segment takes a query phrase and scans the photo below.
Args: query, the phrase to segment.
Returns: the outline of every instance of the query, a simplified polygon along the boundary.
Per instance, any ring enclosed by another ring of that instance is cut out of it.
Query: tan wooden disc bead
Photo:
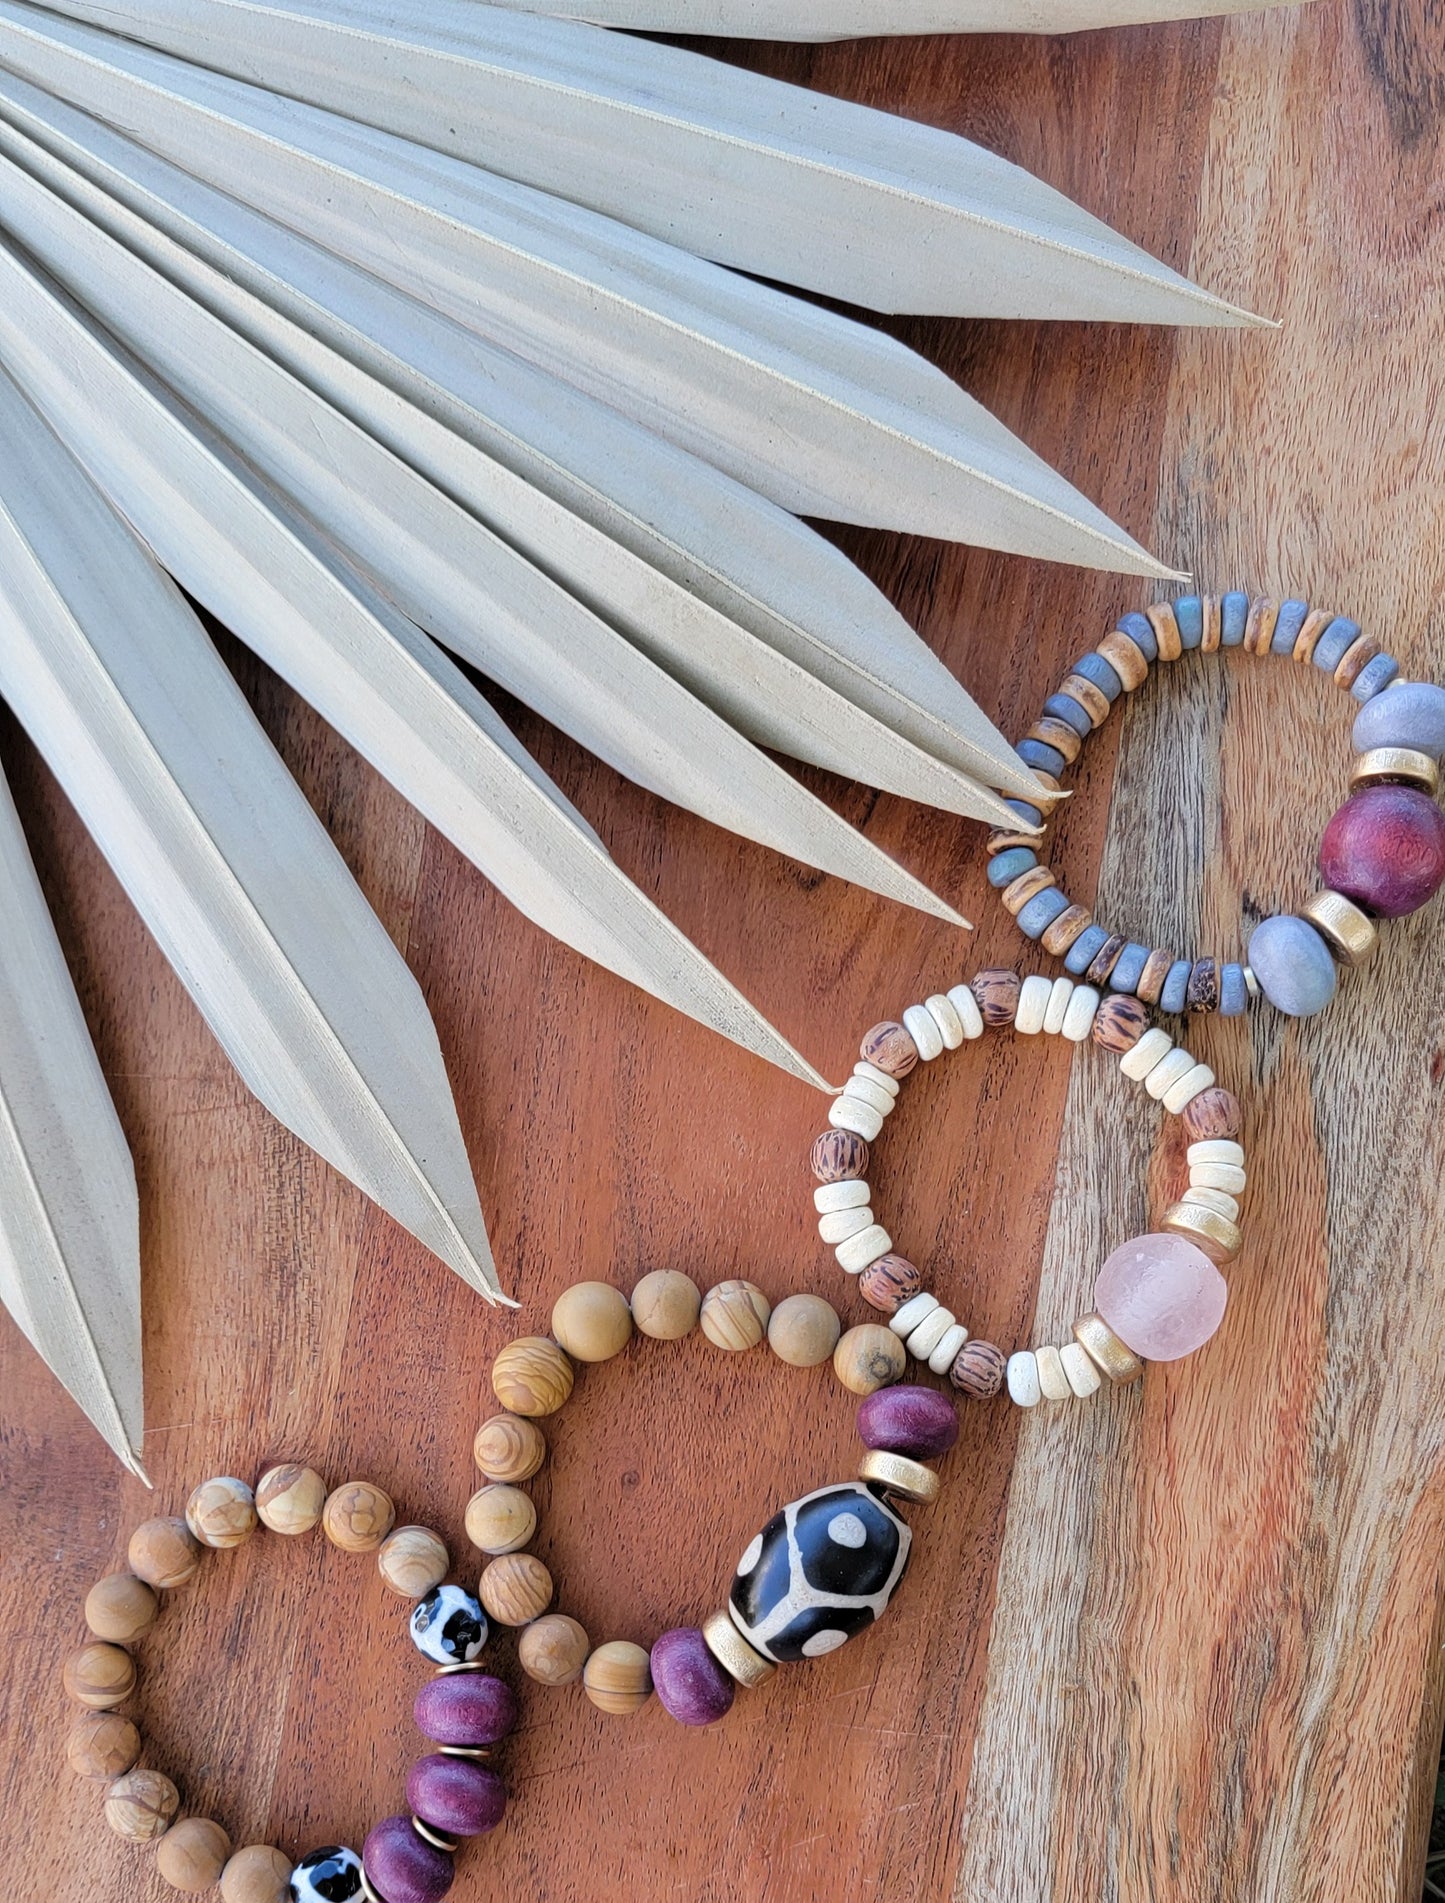
[[[800,1293],[787,1297],[772,1310],[767,1329],[768,1344],[778,1358],[790,1366],[814,1367],[828,1360],[837,1344],[841,1327],[838,1315],[829,1302],[816,1295]]]
[[[277,1847],[254,1843],[235,1851],[226,1864],[220,1879],[220,1893],[224,1903],[288,1903],[292,1862]]]
[[[507,1345],[494,1360],[492,1371],[493,1388],[502,1406],[515,1414],[531,1418],[546,1416],[560,1409],[571,1393],[575,1376],[571,1363],[557,1344],[545,1337],[522,1337]]]
[[[698,1287],[688,1275],[676,1270],[656,1270],[642,1277],[632,1291],[630,1306],[634,1323],[639,1332],[651,1338],[670,1341],[684,1338],[698,1323],[702,1298]]]
[[[341,1550],[354,1553],[374,1552],[380,1547],[395,1523],[394,1503],[383,1490],[369,1482],[353,1481],[336,1488],[326,1499],[322,1515],[322,1526],[327,1539]]]
[[[649,1654],[643,1647],[629,1641],[609,1641],[598,1647],[586,1660],[583,1675],[584,1689],[588,1698],[600,1711],[615,1715],[629,1715],[644,1707],[652,1693]]]
[[[105,1710],[89,1710],[79,1718],[68,1735],[66,1749],[68,1764],[77,1775],[93,1779],[109,1781],[131,1769],[140,1755],[141,1739],[138,1729],[130,1719],[116,1712]]]
[[[543,1434],[533,1421],[508,1413],[501,1413],[491,1417],[478,1429],[473,1446],[474,1463],[489,1481],[512,1484],[521,1483],[533,1477],[545,1462],[547,1447]]]
[[[484,1569],[479,1580],[478,1596],[487,1614],[500,1624],[511,1627],[524,1626],[541,1616],[551,1604],[554,1588],[550,1572],[540,1560],[528,1553],[518,1552],[495,1557]]]
[[[757,1345],[762,1339],[770,1318],[770,1305],[760,1289],[749,1281],[729,1278],[711,1287],[702,1301],[700,1319],[703,1334],[714,1345],[729,1352],[741,1352]]]
[[[253,1491],[244,1481],[232,1476],[219,1476],[201,1483],[193,1490],[186,1507],[186,1522],[191,1532],[203,1545],[217,1549],[231,1549],[244,1543],[254,1532],[257,1522]]]
[[[906,1370],[907,1354],[904,1343],[890,1328],[876,1324],[861,1324],[847,1331],[838,1342],[832,1361],[838,1378],[848,1392],[865,1396],[900,1379]]]
[[[184,1520],[178,1517],[162,1517],[143,1522],[131,1535],[127,1551],[129,1569],[146,1583],[158,1589],[173,1589],[189,1582],[200,1568],[203,1550]]]
[[[271,1530],[289,1536],[295,1536],[311,1530],[320,1522],[327,1498],[327,1486],[321,1475],[309,1466],[286,1462],[270,1469],[258,1481],[255,1491],[256,1511],[261,1522]]]
[[[130,1653],[116,1645],[98,1641],[84,1645],[67,1659],[63,1668],[63,1683],[67,1694],[78,1703],[94,1710],[107,1710],[123,1702],[134,1690],[137,1679],[136,1664]]]
[[[162,1837],[156,1853],[156,1872],[173,1888],[184,1893],[197,1893],[210,1889],[220,1878],[231,1852],[230,1840],[223,1828],[212,1819],[197,1816],[181,1819]]]
[[[529,1495],[516,1487],[491,1483],[473,1495],[466,1508],[465,1525],[468,1538],[480,1551],[496,1555],[509,1554],[527,1545],[535,1533],[537,1521],[536,1508]]]
[[[400,1597],[418,1601],[444,1580],[451,1564],[446,1545],[434,1531],[419,1525],[405,1525],[395,1530],[384,1540],[377,1553],[378,1572],[387,1588]]]
[[[99,1639],[122,1645],[133,1643],[147,1631],[157,1616],[160,1602],[155,1589],[128,1571],[106,1575],[92,1587],[85,1601],[85,1618],[91,1632]]]
[[[540,1618],[525,1627],[518,1642],[518,1659],[524,1670],[537,1682],[554,1686],[569,1684],[582,1673],[589,1650],[589,1640],[584,1628],[568,1615],[552,1613]]]
[[[631,1338],[633,1322],[628,1302],[620,1289],[600,1281],[584,1281],[566,1289],[554,1304],[551,1317],[552,1331],[560,1347],[574,1360],[595,1364],[610,1359],[620,1352]]]
[[[179,1793],[173,1782],[161,1772],[151,1769],[131,1769],[110,1784],[104,1803],[105,1821],[115,1833],[129,1842],[144,1843],[162,1838],[179,1808]]]

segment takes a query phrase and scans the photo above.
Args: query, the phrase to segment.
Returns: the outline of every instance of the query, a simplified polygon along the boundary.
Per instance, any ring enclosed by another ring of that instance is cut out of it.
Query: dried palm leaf
[[[805,42],[950,33],[1020,33],[1055,35],[1081,30],[1178,20],[1263,10],[1290,0],[505,0],[509,8],[626,29]]]

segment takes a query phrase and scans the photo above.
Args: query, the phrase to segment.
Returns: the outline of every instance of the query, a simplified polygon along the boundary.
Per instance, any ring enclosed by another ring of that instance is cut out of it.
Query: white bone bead
[[[1006,1382],[1011,1399],[1020,1407],[1029,1408],[1038,1404],[1042,1396],[1039,1374],[1036,1358],[1032,1352],[1025,1350],[1010,1355],[1006,1368]]]
[[[938,1309],[940,1305],[936,1297],[924,1290],[903,1303],[891,1318],[888,1325],[895,1333],[905,1340],[924,1317]]]
[[[1071,996],[1061,1029],[1061,1034],[1068,1042],[1081,1043],[1088,1038],[1100,1003],[1100,993],[1093,987],[1086,985],[1078,985]]]
[[[940,1055],[945,1047],[939,1026],[927,1008],[921,1004],[914,1004],[906,1008],[902,1015],[902,1022],[913,1038],[921,1060],[928,1062]]]
[[[1072,1392],[1077,1398],[1084,1399],[1096,1392],[1101,1384],[1101,1373],[1078,1342],[1073,1340],[1060,1348],[1059,1353],[1061,1362]]]
[[[1057,1402],[1072,1398],[1073,1390],[1065,1372],[1059,1348],[1051,1344],[1034,1350],[1034,1357],[1037,1364],[1040,1388],[1043,1398],[1051,1402]]]
[[[870,1142],[877,1138],[883,1126],[883,1114],[852,1096],[840,1095],[833,1100],[828,1113],[828,1120],[833,1127],[851,1130]]]
[[[846,1179],[817,1186],[814,1191],[815,1208],[820,1215],[842,1210],[864,1206],[868,1203],[870,1192],[868,1183],[861,1179]]]
[[[872,1208],[866,1206],[847,1208],[825,1214],[818,1221],[818,1231],[823,1242],[831,1246],[839,1244],[869,1228],[874,1222]]]
[[[971,988],[965,984],[950,988],[947,995],[962,1023],[965,1039],[972,1040],[981,1037],[985,1029],[981,1013]]]
[[[926,1361],[948,1330],[955,1325],[956,1318],[946,1307],[940,1306],[929,1313],[906,1338],[907,1351],[917,1359]]]
[[[951,1050],[959,1047],[964,1040],[964,1026],[950,999],[945,994],[932,994],[925,1001],[925,1008],[933,1018],[946,1048]]]
[[[1119,1059],[1122,1074],[1134,1081],[1143,1081],[1163,1057],[1174,1048],[1168,1033],[1159,1027],[1152,1027]]]
[[[1197,1061],[1184,1047],[1175,1047],[1162,1058],[1150,1071],[1144,1079],[1145,1088],[1148,1094],[1157,1100],[1162,1099],[1173,1086],[1188,1073],[1197,1067]]]
[[[1014,1029],[1022,1035],[1034,1035],[1042,1030],[1052,990],[1052,980],[1038,974],[1032,974],[1022,979],[1015,1011]]]
[[[846,1081],[842,1091],[845,1096],[868,1106],[885,1118],[892,1110],[895,1099],[869,1079],[852,1074]]]
[[[1209,1139],[1191,1143],[1186,1150],[1186,1161],[1191,1166],[1197,1163],[1227,1163],[1242,1167],[1246,1161],[1243,1147],[1236,1141],[1228,1139]]]
[[[1195,1063],[1192,1068],[1176,1081],[1164,1094],[1163,1101],[1166,1111],[1175,1114],[1181,1113],[1192,1100],[1215,1083],[1215,1072],[1205,1063]]]
[[[1064,976],[1053,981],[1044,1018],[1043,1029],[1047,1035],[1058,1035],[1062,1030],[1068,1007],[1075,989],[1074,981]]]
[[[1246,1188],[1247,1174],[1243,1168],[1232,1164],[1206,1162],[1190,1166],[1190,1186],[1194,1188],[1205,1188],[1221,1190],[1237,1197]]]
[[[928,1358],[928,1364],[931,1370],[938,1374],[947,1374],[959,1351],[970,1336],[965,1325],[955,1322],[944,1335]]]
[[[892,1237],[879,1225],[875,1223],[837,1246],[835,1253],[840,1266],[849,1274],[858,1274],[892,1249]]]
[[[866,1080],[882,1088],[892,1099],[896,1099],[899,1093],[900,1086],[897,1080],[866,1060],[861,1060],[854,1065],[853,1076]]]
[[[1238,1200],[1232,1195],[1220,1190],[1208,1187],[1191,1185],[1180,1198],[1181,1202],[1208,1209],[1237,1223],[1240,1207]]]

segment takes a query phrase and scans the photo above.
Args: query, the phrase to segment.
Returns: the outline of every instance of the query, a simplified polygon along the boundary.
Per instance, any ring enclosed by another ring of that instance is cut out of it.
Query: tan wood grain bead
[[[419,1600],[444,1580],[450,1568],[449,1551],[440,1536],[429,1528],[412,1524],[397,1528],[384,1540],[377,1553],[378,1571],[386,1587],[402,1599]]]
[[[1018,973],[1004,968],[988,968],[976,974],[970,985],[985,1025],[991,1028],[1000,1028],[1012,1024],[1021,987]]]
[[[840,1320],[832,1305],[817,1295],[802,1293],[785,1298],[771,1313],[767,1329],[768,1344],[776,1356],[787,1365],[805,1368],[817,1366],[829,1359],[835,1349],[841,1330]]]
[[[221,1874],[220,1891],[223,1903],[288,1903],[292,1861],[277,1847],[253,1843],[233,1853]]]
[[[1052,747],[1062,755],[1066,765],[1076,761],[1083,745],[1083,738],[1074,727],[1052,715],[1041,715],[1029,730],[1028,737]]]
[[[174,1783],[160,1771],[146,1768],[131,1769],[114,1780],[109,1787],[104,1802],[104,1812],[107,1824],[120,1837],[132,1843],[148,1843],[163,1837],[179,1807],[179,1793]]]
[[[474,1494],[468,1503],[465,1514],[465,1526],[468,1538],[482,1552],[498,1555],[516,1552],[527,1545],[535,1533],[537,1522],[536,1508],[529,1495],[514,1486],[490,1484]]]
[[[913,1038],[903,1025],[895,1021],[883,1021],[869,1028],[861,1041],[859,1049],[860,1057],[895,1079],[901,1079],[915,1068],[919,1060],[918,1048]]]
[[[62,1674],[65,1691],[76,1702],[94,1710],[107,1710],[122,1703],[134,1690],[137,1679],[136,1664],[130,1653],[118,1646],[95,1640],[81,1647],[66,1660]]]
[[[1016,832],[999,829],[989,833],[986,843],[986,855],[992,857],[1004,851],[1022,848],[1038,852],[1041,837],[1039,833]]]
[[[1383,651],[1380,642],[1362,633],[1340,659],[1332,675],[1335,684],[1348,691],[1365,667]]]
[[[1051,868],[1045,865],[1036,865],[1022,873],[1003,889],[1001,896],[1004,906],[1015,917],[1032,897],[1056,884],[1056,878]]]
[[[1034,1349],[1041,1392],[1044,1400],[1050,1402],[1059,1402],[1073,1398],[1073,1391],[1064,1368],[1059,1348],[1050,1344]]]
[[[1093,921],[1093,916],[1089,909],[1077,904],[1070,904],[1045,928],[1040,941],[1045,951],[1054,957],[1062,956]]]
[[[1003,1387],[1008,1359],[995,1344],[986,1340],[974,1338],[965,1343],[959,1350],[949,1371],[950,1384],[970,1398],[983,1401],[993,1399]]]
[[[1440,786],[1440,772],[1438,764],[1430,754],[1415,749],[1396,747],[1379,747],[1366,750],[1357,756],[1350,771],[1349,786],[1352,792],[1366,787],[1383,784],[1401,784],[1418,786],[1432,798],[1437,796]]]
[[[1292,652],[1292,659],[1305,664],[1312,661],[1315,649],[1322,634],[1335,618],[1332,610],[1313,609],[1309,612],[1296,638]]]
[[[1145,611],[1146,617],[1154,631],[1158,648],[1158,659],[1162,662],[1173,662],[1179,659],[1183,651],[1182,638],[1173,606],[1168,602],[1152,604]]]
[[[1203,621],[1200,648],[1202,653],[1214,653],[1220,649],[1222,638],[1222,598],[1215,595],[1207,595],[1202,598]]]
[[[870,1448],[860,1461],[859,1476],[863,1481],[880,1485],[893,1494],[917,1504],[931,1504],[937,1499],[941,1485],[940,1476],[926,1465],[888,1450]]]
[[[1075,1321],[1072,1332],[1076,1340],[1100,1369],[1113,1383],[1123,1385],[1137,1380],[1143,1373],[1144,1363],[1113,1331],[1098,1313],[1092,1312]]]
[[[1092,1040],[1102,1049],[1120,1055],[1127,1053],[1137,1045],[1148,1028],[1149,1016],[1147,1009],[1137,998],[1126,994],[1111,994],[1100,1001],[1091,1029]]]
[[[547,1450],[545,1437],[534,1421],[504,1412],[493,1416],[483,1423],[474,1437],[473,1454],[475,1464],[489,1481],[518,1485],[534,1477],[544,1464]]]
[[[692,1278],[677,1270],[656,1270],[642,1277],[632,1292],[630,1307],[637,1331],[650,1338],[671,1341],[684,1338],[698,1324],[702,1295]],[[850,1145],[862,1152],[862,1170],[867,1168],[867,1146],[852,1132],[831,1130],[814,1145],[815,1152],[825,1144],[829,1168],[845,1166],[851,1160]],[[830,1176],[828,1180],[846,1180],[846,1168],[844,1176]]]
[[[492,1385],[499,1401],[510,1412],[530,1418],[544,1417],[561,1409],[572,1392],[574,1373],[571,1362],[558,1345],[546,1337],[521,1337],[505,1346],[492,1365]]]
[[[328,1492],[325,1480],[315,1469],[300,1463],[283,1463],[268,1469],[256,1483],[255,1500],[258,1519],[270,1530],[292,1538],[310,1531],[320,1523]]]
[[[478,1595],[487,1614],[499,1623],[509,1627],[525,1626],[546,1612],[554,1596],[554,1584],[548,1568],[532,1554],[516,1552],[493,1558],[480,1575]]]
[[[1113,629],[1099,642],[1096,650],[1111,666],[1119,677],[1125,693],[1137,691],[1148,677],[1149,663],[1143,652],[1131,638],[1121,630]]]
[[[188,1499],[185,1517],[189,1529],[203,1545],[220,1550],[232,1549],[244,1543],[254,1532],[257,1520],[253,1491],[245,1482],[233,1476],[218,1476],[198,1484]]]
[[[127,1551],[130,1570],[148,1584],[159,1589],[173,1589],[189,1582],[200,1568],[203,1549],[182,1518],[160,1517],[143,1522],[131,1535]]]
[[[770,1318],[770,1305],[760,1289],[744,1279],[728,1279],[714,1285],[703,1299],[700,1316],[702,1332],[710,1343],[728,1352],[745,1352],[762,1341]]]
[[[1093,729],[1097,730],[1107,719],[1112,704],[1100,688],[1091,680],[1080,674],[1071,672],[1062,682],[1059,691],[1079,704],[1089,716]]]
[[[630,1641],[607,1641],[587,1657],[583,1672],[583,1685],[587,1697],[599,1710],[612,1715],[630,1715],[641,1709],[652,1695],[649,1653],[642,1647]]]
[[[1151,950],[1135,987],[1135,995],[1142,1004],[1157,1004],[1169,972],[1175,962],[1175,953],[1166,949]]]
[[[546,1614],[524,1628],[518,1643],[518,1659],[524,1671],[537,1682],[552,1686],[560,1686],[573,1682],[583,1671],[589,1649],[588,1635],[580,1623],[565,1614]]]
[[[717,1610],[707,1616],[701,1628],[705,1643],[712,1655],[736,1682],[746,1688],[755,1688],[771,1676],[776,1669],[774,1662],[766,1658],[746,1641],[726,1610]]]
[[[850,1393],[865,1396],[900,1379],[906,1370],[907,1352],[904,1343],[890,1328],[875,1323],[864,1323],[848,1330],[838,1341],[833,1358],[834,1371],[842,1384]]]
[[[1181,1114],[1182,1124],[1191,1142],[1212,1139],[1237,1137],[1242,1129],[1243,1119],[1241,1107],[1236,1097],[1229,1090],[1217,1085],[1194,1098]]]
[[[1313,895],[1300,909],[1300,915],[1313,925],[1326,942],[1337,961],[1352,967],[1364,964],[1372,957],[1379,943],[1379,932],[1374,920],[1350,899],[1331,890],[1324,890]]]
[[[71,1769],[78,1775],[95,1780],[109,1781],[131,1769],[141,1753],[141,1735],[132,1720],[113,1710],[88,1710],[79,1717],[67,1737],[66,1756]]]
[[[152,1625],[159,1611],[159,1599],[155,1589],[130,1572],[118,1572],[104,1576],[89,1590],[84,1607],[86,1623],[96,1638],[120,1645],[128,1645],[139,1639]]]
[[[382,1489],[366,1481],[351,1481],[337,1488],[328,1496],[323,1509],[322,1528],[328,1540],[341,1550],[353,1553],[376,1552],[390,1532],[395,1522],[394,1503]]]
[[[859,1291],[865,1301],[885,1314],[892,1314],[922,1289],[922,1273],[914,1264],[896,1254],[891,1253],[881,1257],[862,1272],[858,1279]]]
[[[1059,778],[1040,767],[1032,767],[1028,770],[1048,799],[1046,803],[1051,805],[1062,793],[1062,784]]]
[[[213,1887],[219,1880],[231,1852],[230,1839],[221,1826],[208,1817],[192,1816],[177,1822],[162,1838],[156,1852],[156,1873],[172,1888],[183,1893],[200,1893]]]
[[[600,1281],[585,1281],[570,1286],[555,1301],[551,1316],[552,1332],[560,1346],[574,1362],[599,1363],[612,1358],[626,1346],[632,1335],[632,1315],[625,1295],[616,1286]]]
[[[1212,1210],[1180,1201],[1170,1206],[1160,1221],[1161,1229],[1188,1239],[1214,1262],[1221,1266],[1231,1261],[1238,1255],[1243,1243],[1242,1233],[1236,1223]]]
[[[1108,938],[1084,973],[1085,981],[1094,986],[1102,986],[1110,976],[1128,942],[1123,934],[1113,934]]]
[[[1280,607],[1279,603],[1270,598],[1258,597],[1252,601],[1248,612],[1244,637],[1242,645],[1245,652],[1255,655],[1263,655],[1269,652]]]

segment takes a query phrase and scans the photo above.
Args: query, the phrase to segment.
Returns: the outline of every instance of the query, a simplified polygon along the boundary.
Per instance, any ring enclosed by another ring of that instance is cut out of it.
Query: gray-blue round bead
[[[1236,963],[1226,963],[1220,969],[1220,996],[1219,1011],[1222,1016],[1243,1015],[1248,1005],[1248,989],[1243,967]]]
[[[1249,962],[1267,999],[1284,1014],[1298,1017],[1314,1015],[1328,1003],[1336,990],[1336,965],[1322,936],[1306,921],[1292,915],[1276,915],[1261,922],[1252,933],[1248,947]]]
[[[1159,1003],[1161,1011],[1170,1015],[1184,1012],[1187,999],[1187,988],[1192,966],[1190,960],[1178,960],[1170,968],[1161,991]]]
[[[1352,732],[1352,745],[1360,752],[1380,747],[1407,748],[1423,752],[1438,760],[1445,754],[1445,689],[1429,683],[1408,682],[1394,686],[1370,699],[1356,715]]]
[[[1065,894],[1056,887],[1048,887],[1036,894],[1026,902],[1016,915],[1016,923],[1026,937],[1036,941],[1050,923],[1066,909],[1069,903]]]
[[[1001,889],[1038,863],[1036,854],[1027,847],[1015,847],[998,854],[989,861],[987,871],[988,882],[997,889]]]

